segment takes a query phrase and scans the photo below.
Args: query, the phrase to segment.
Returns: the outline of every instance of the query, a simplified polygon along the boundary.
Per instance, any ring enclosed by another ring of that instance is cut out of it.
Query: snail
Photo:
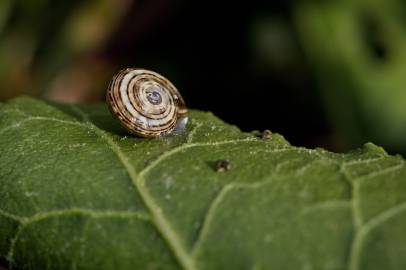
[[[120,122],[125,129],[132,134],[142,137],[156,137],[183,130],[187,122],[187,110],[183,99],[174,85],[167,79],[155,72],[142,69],[129,68],[120,71],[115,75],[111,81],[107,91],[106,98],[108,106],[111,112]]]

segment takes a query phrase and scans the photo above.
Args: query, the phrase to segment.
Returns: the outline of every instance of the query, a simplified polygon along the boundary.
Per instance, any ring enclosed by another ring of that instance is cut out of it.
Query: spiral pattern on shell
[[[156,137],[165,134],[171,133],[172,131],[182,129],[185,125],[187,121],[187,110],[184,101],[175,86],[168,80],[162,76],[152,71],[141,69],[126,69],[117,73],[113,78],[108,88],[106,99],[112,114],[118,118],[120,122],[129,132],[138,136],[147,137]]]

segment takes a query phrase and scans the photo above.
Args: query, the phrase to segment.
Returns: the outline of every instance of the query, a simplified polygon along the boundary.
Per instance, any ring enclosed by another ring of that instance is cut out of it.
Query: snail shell
[[[107,91],[106,99],[111,112],[130,133],[142,137],[156,137],[183,129],[187,122],[187,110],[184,101],[175,86],[168,80],[162,76],[152,71],[141,69],[136,69],[130,68],[122,70],[115,75],[111,81]]]

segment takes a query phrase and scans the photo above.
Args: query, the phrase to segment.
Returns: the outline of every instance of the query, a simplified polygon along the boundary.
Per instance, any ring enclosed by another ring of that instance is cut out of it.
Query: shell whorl
[[[175,86],[168,80],[162,76],[152,71],[141,69],[124,69],[117,73],[112,79],[108,88],[106,98],[110,109],[113,114],[129,132],[138,136],[147,137],[156,137],[183,128],[187,120],[187,110],[184,101]]]

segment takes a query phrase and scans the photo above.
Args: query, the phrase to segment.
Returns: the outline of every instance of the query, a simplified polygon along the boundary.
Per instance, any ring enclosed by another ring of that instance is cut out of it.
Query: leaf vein
[[[123,211],[115,211],[107,210],[99,211],[87,209],[78,208],[50,211],[42,213],[38,213],[26,218],[21,218],[20,221],[21,221],[17,229],[17,232],[11,241],[9,251],[6,257],[12,269],[14,262],[14,253],[16,244],[23,230],[29,226],[38,222],[46,220],[50,218],[57,217],[69,216],[80,215],[84,215],[89,216],[93,218],[136,218],[145,221],[150,221],[150,217],[142,213],[137,212]]]
[[[269,184],[273,182],[272,178],[268,177],[264,180],[253,183],[233,183],[225,185],[217,195],[211,204],[203,219],[204,219],[203,223],[199,231],[195,242],[192,247],[192,257],[196,257],[199,250],[205,237],[209,231],[210,225],[218,208],[223,201],[227,194],[234,189],[250,189],[262,187],[264,185]]]
[[[388,214],[384,214],[388,212],[390,214],[398,209],[399,205],[392,211],[388,210],[380,214],[365,224],[364,225],[360,203],[360,198],[359,191],[361,187],[361,181],[375,176],[384,174],[392,172],[401,169],[404,165],[403,160],[401,163],[391,167],[385,169],[378,172],[369,174],[365,176],[362,176],[351,181],[349,174],[345,167],[347,163],[343,163],[341,167],[341,171],[348,180],[352,187],[352,203],[354,227],[354,236],[351,245],[349,257],[348,262],[348,269],[353,270],[359,269],[359,258],[362,246],[362,242],[365,234],[367,234],[371,229],[367,229],[374,224],[374,220],[376,222],[387,216]],[[406,202],[404,206],[400,207],[402,211],[403,207],[406,207]]]
[[[86,127],[84,124],[67,120],[65,120],[54,118],[38,116],[31,116],[12,125],[6,127],[2,129],[0,129],[0,135],[8,130],[21,127],[21,125],[34,121],[49,121],[62,123],[72,125],[84,127]]]
[[[224,141],[203,143],[186,143],[172,149],[162,154],[157,158],[151,162],[139,172],[140,177],[144,177],[147,174],[160,163],[170,157],[179,152],[181,152],[186,149],[195,147],[214,146],[246,142],[256,141],[258,139],[252,138],[247,138],[243,139],[229,140]]]
[[[125,154],[121,150],[118,144],[115,143],[111,136],[87,120],[87,125],[98,134],[101,138],[105,140],[108,145],[110,145],[111,149],[116,155],[118,159],[123,165],[127,172],[138,193],[142,199],[145,205],[151,214],[151,221],[168,245],[169,248],[181,266],[185,269],[192,270],[197,269],[194,262],[189,254],[184,247],[182,242],[176,231],[172,227],[162,210],[154,200],[144,182],[143,177],[137,174],[133,166]]]
[[[364,240],[369,233],[380,225],[402,213],[406,210],[406,202],[403,203],[388,209],[381,213],[376,216],[363,225],[360,229],[356,234],[353,242],[350,257],[348,270],[355,270],[359,269],[360,265],[360,258]]]
[[[370,173],[371,174],[364,175],[358,178],[358,179],[363,180],[369,179],[378,176],[383,175],[389,173],[394,172],[403,168],[404,164],[404,163],[402,160],[400,163],[390,167]]]
[[[193,140],[196,133],[200,128],[203,124],[199,122],[198,122],[190,132],[189,132],[186,143],[192,143]]]
[[[196,258],[198,250],[200,249],[201,243],[207,234],[215,212],[219,205],[226,195],[231,189],[231,185],[226,185],[220,190],[212,201],[204,217],[203,218],[203,222],[197,234],[196,240],[192,246],[192,256]]]
[[[13,220],[16,221],[21,222],[23,218],[14,214],[8,212],[0,209],[0,215]]]

